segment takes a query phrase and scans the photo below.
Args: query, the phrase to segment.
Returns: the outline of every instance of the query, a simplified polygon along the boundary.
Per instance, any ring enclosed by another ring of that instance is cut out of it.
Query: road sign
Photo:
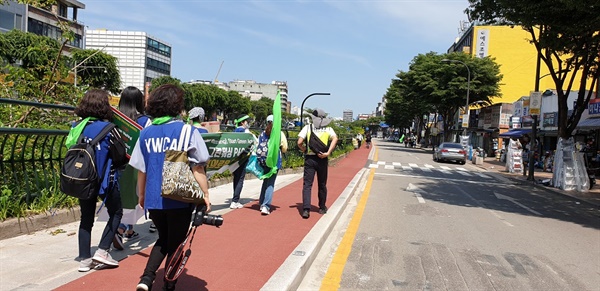
[[[533,92],[533,90],[530,94],[529,114],[534,115],[540,115],[541,103],[542,96],[541,92]]]

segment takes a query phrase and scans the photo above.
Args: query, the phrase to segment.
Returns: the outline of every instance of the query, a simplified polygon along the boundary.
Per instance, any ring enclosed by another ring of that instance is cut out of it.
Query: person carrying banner
[[[208,129],[205,128],[201,123],[204,121],[205,113],[204,109],[201,107],[193,107],[188,113],[188,120],[191,125],[201,133],[209,133]]]
[[[230,205],[230,209],[236,209],[243,208],[243,204],[239,202],[246,174],[246,166],[249,159],[245,159],[240,160],[238,168],[234,170],[233,175],[233,194],[232,201]],[[250,123],[250,117],[247,115],[243,115],[234,121],[237,127],[233,132],[244,133],[251,133],[249,129]]]
[[[326,204],[327,194],[328,158],[333,151],[337,143],[338,138],[334,130],[328,126],[332,119],[327,117],[325,112],[321,109],[316,108],[312,113],[312,124],[304,126],[298,135],[297,145],[301,151],[305,153],[303,184],[302,196],[303,202],[303,207],[301,215],[304,219],[308,219],[310,215],[311,201],[311,191],[316,173],[318,184],[318,199],[319,213],[323,214],[327,213],[327,208]]]
[[[138,204],[137,185],[137,171],[128,165],[120,173],[120,183],[121,197],[123,204],[123,215],[121,222],[113,240],[113,246],[119,250],[124,250],[124,245],[123,240],[132,241],[139,238],[139,234],[133,230],[133,224],[142,216],[135,210]],[[144,114],[144,95],[139,89],[133,86],[127,86],[121,93],[118,106],[118,110],[141,126],[146,127],[152,124],[150,118]]]

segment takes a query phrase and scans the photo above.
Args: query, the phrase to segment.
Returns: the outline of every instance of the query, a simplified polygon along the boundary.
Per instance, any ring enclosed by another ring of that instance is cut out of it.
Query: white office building
[[[172,54],[171,45],[151,36],[144,32],[132,31],[113,31],[102,29],[86,31],[85,44],[86,49],[100,49],[118,59],[117,65],[119,69],[121,77],[121,89],[130,86],[134,86],[144,91],[145,83],[162,76],[169,76],[171,73],[171,66]]]

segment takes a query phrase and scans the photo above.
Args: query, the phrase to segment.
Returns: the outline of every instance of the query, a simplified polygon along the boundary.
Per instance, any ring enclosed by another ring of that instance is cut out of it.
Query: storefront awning
[[[519,138],[526,134],[527,134],[531,133],[532,129],[514,129],[507,132],[499,134],[498,136],[501,138]]]
[[[600,118],[587,118],[589,119],[580,120],[576,128],[583,129],[589,129],[600,128]]]

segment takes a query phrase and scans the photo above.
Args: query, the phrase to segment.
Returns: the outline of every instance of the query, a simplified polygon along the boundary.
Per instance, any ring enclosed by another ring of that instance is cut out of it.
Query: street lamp
[[[443,59],[442,58],[441,62],[453,62],[460,63],[465,66],[468,72],[467,86],[466,103],[465,111],[466,113],[466,118],[467,126],[465,127],[464,128],[463,135],[467,136],[467,131],[468,125],[470,112],[469,111],[469,104],[470,85],[471,73],[469,68],[467,64],[462,61],[459,60]],[[465,122],[463,120],[463,126]]]
[[[330,95],[330,93],[312,93],[304,98],[303,102],[301,103],[300,116],[300,128],[304,127],[303,126],[303,118],[302,116],[304,112],[303,111],[303,107],[306,100],[310,97],[316,95]]]
[[[90,68],[90,69],[94,69],[101,68],[105,70],[103,71],[106,75],[107,71],[107,68],[103,66],[79,66],[74,68],[73,67],[74,75],[74,86],[77,87],[77,76],[79,71]]]

